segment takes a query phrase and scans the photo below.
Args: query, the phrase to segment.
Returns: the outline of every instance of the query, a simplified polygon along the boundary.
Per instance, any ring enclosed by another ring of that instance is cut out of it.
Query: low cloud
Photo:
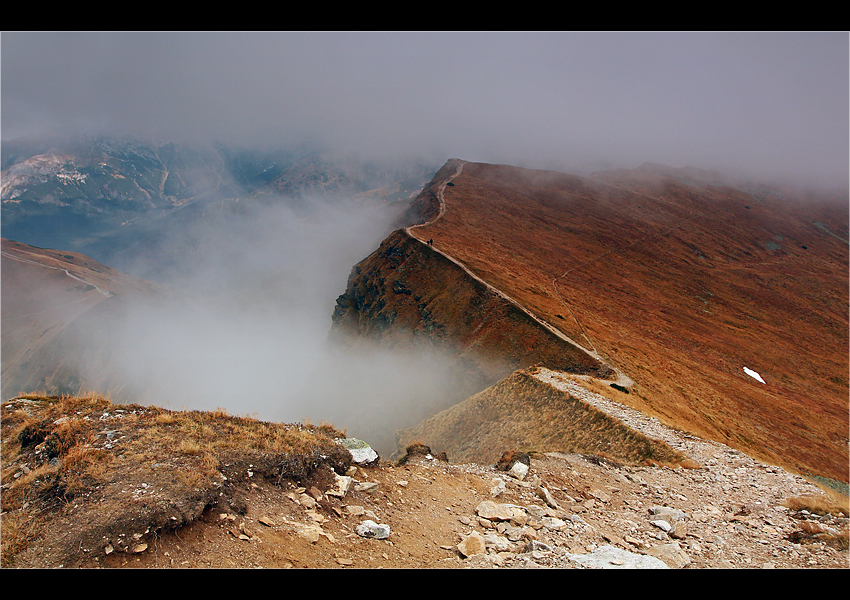
[[[231,414],[252,415],[265,420],[327,422],[366,438],[386,454],[394,450],[395,429],[413,425],[441,407],[450,360],[431,351],[390,351],[377,349],[352,353],[329,340],[335,299],[344,291],[351,268],[379,245],[397,213],[386,206],[366,205],[347,199],[301,199],[295,209],[290,200],[281,198],[235,212],[229,209],[216,218],[205,218],[162,237],[156,248],[168,247],[167,255],[139,255],[126,267],[131,273],[167,263],[168,269],[158,271],[159,280],[183,294],[175,301],[131,305],[112,334],[112,380],[126,385],[123,391],[132,393],[130,400],[177,410],[226,408]]]
[[[564,170],[578,174],[598,168],[633,168],[645,162],[744,172],[756,177],[846,186],[848,177],[848,35],[844,32],[249,32],[15,32],[2,34],[3,138],[62,129],[129,133],[147,138],[222,140],[246,145],[292,143],[309,139],[336,149],[386,156],[426,152],[469,160]]]

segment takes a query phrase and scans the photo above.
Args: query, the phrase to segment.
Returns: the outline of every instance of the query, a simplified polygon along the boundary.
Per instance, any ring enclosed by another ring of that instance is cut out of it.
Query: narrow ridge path
[[[86,285],[90,285],[98,292],[106,297],[110,297],[113,295],[111,292],[103,290],[93,283],[86,281],[74,275],[64,268],[51,266],[35,261],[16,256],[5,251],[1,251],[0,254],[10,259],[20,262],[39,266],[50,269],[64,271],[67,276]]]
[[[458,176],[462,171],[465,162],[458,159],[451,159],[457,163],[456,171],[439,184],[436,194],[439,201],[439,211],[437,216],[431,221],[403,228],[407,235],[434,250],[455,264],[471,277],[521,310],[536,322],[562,340],[572,345],[601,363],[609,367],[617,376],[616,381],[600,380],[609,383],[615,383],[624,387],[630,387],[635,383],[627,375],[601,357],[595,349],[589,349],[567,336],[561,331],[536,315],[523,305],[501,290],[490,284],[474,273],[460,261],[415,235],[413,230],[432,224],[440,219],[446,211],[446,205],[444,195],[446,185]]]

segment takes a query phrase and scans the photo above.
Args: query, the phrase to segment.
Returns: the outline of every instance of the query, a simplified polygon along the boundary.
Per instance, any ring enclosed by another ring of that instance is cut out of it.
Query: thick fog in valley
[[[757,179],[847,189],[848,179],[848,33],[803,33],[372,32],[144,33],[3,32],[2,37],[2,140],[72,135],[128,135],[150,140],[202,143],[221,142],[247,148],[293,147],[305,143],[370,160],[426,158],[438,167],[451,157],[584,174],[600,169],[636,167],[645,162],[698,167]],[[225,211],[162,232],[157,251],[131,249],[110,266],[163,282],[177,291],[178,299],[133,307],[123,322],[114,359],[126,380],[145,389],[145,401],[174,409],[225,409],[270,420],[331,422],[353,435],[383,436],[384,452],[396,426],[410,426],[427,416],[442,397],[450,360],[433,352],[345,351],[328,342],[335,299],[343,292],[352,267],[378,247],[399,209],[342,198],[308,197],[257,202],[237,213]]]
[[[229,413],[287,422],[330,422],[352,435],[364,435],[385,452],[393,451],[394,427],[413,425],[440,404],[449,360],[432,351],[359,349],[356,353],[329,339],[336,298],[344,291],[353,266],[379,246],[398,210],[385,205],[365,204],[346,198],[299,198],[296,208],[288,198],[267,198],[238,211],[227,208],[220,213],[164,231],[155,247],[130,254],[121,266],[129,273],[151,273],[152,277],[175,292],[168,300],[129,304],[118,328],[110,333],[115,350],[111,358],[126,388],[112,392],[117,396],[140,389],[141,401],[176,410],[226,408]]]

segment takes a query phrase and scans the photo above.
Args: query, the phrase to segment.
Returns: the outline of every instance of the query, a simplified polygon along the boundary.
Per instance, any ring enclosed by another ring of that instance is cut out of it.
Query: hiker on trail
[[[433,246],[433,239],[429,239],[428,244],[429,246]]]

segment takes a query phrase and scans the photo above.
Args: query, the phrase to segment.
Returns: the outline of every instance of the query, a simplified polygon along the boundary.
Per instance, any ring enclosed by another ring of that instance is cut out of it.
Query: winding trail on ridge
[[[632,386],[634,382],[624,373],[599,355],[595,348],[589,349],[566,335],[561,331],[536,315],[526,307],[504,292],[495,287],[474,273],[460,261],[415,235],[414,230],[432,224],[441,218],[446,211],[446,205],[444,195],[446,185],[458,176],[462,171],[465,161],[457,159],[451,159],[457,164],[455,172],[439,184],[436,191],[436,195],[439,201],[439,211],[437,216],[430,221],[404,228],[405,233],[413,239],[428,246],[458,266],[471,277],[485,286],[522,311],[535,321],[560,339],[574,346],[586,354],[610,368],[617,376],[616,380],[604,380],[589,376],[579,376],[587,378],[596,379],[605,383],[614,383],[627,388]],[[572,312],[571,308],[558,293],[559,300]]]
[[[36,261],[22,258],[14,255],[3,250],[0,254],[1,254],[7,258],[23,263],[35,265],[54,270],[62,270],[69,277],[84,284],[89,285],[105,297],[110,297],[113,295],[111,292],[103,290],[99,287],[92,283],[74,275],[65,268],[47,265]]]

